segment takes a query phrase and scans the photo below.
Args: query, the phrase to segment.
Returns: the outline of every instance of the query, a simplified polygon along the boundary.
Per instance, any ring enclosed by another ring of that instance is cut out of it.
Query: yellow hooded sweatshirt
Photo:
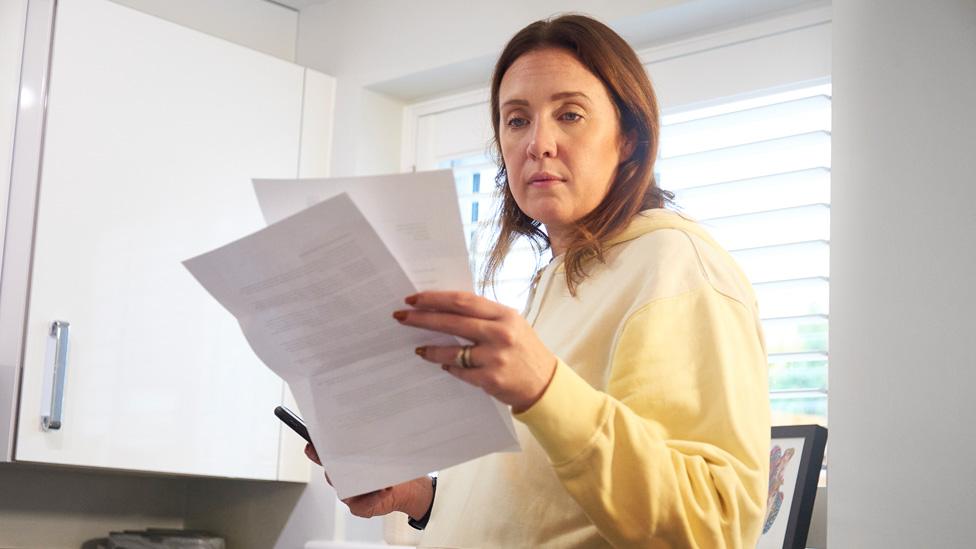
[[[671,211],[657,209],[641,212],[622,234],[608,243],[605,263],[592,263],[574,298],[567,289],[561,258],[557,258],[544,270],[525,314],[543,341],[559,358],[554,377],[541,399],[528,410],[514,417],[523,452],[491,454],[441,472],[430,519],[420,546],[442,548],[592,548],[601,547],[694,548],[754,548],[760,534],[766,506],[770,440],[767,362],[755,297],[749,283],[734,261],[699,225]]]

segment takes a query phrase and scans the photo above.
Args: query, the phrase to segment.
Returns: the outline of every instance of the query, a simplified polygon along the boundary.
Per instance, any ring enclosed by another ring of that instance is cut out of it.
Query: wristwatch
[[[432,497],[430,506],[424,515],[419,519],[414,519],[408,516],[408,524],[413,528],[419,530],[424,530],[429,520],[433,506],[434,496],[436,496],[437,478],[438,477],[431,477],[432,491]]]

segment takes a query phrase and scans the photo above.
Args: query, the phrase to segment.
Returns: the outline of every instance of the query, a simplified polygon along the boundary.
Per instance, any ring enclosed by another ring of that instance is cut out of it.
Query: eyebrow
[[[589,101],[591,101],[589,97],[582,92],[576,91],[566,91],[557,93],[550,96],[550,101],[555,101],[570,98],[575,98],[580,97]],[[524,106],[529,106],[529,101],[522,99],[511,99],[500,105],[503,107],[511,105]]]

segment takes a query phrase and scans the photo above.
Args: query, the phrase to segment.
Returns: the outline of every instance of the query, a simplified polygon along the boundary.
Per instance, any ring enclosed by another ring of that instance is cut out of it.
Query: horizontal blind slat
[[[759,306],[761,317],[766,318],[796,316],[808,314],[827,314],[829,310],[829,283],[827,279],[819,277],[804,278],[787,281],[755,284],[754,289]]]
[[[830,83],[813,86],[793,89],[778,92],[757,94],[750,97],[730,101],[726,100],[708,105],[700,105],[666,110],[662,117],[662,125],[668,125],[679,124],[687,121],[761,107],[768,105],[809,97],[821,95],[832,97],[832,87]]]
[[[661,158],[668,158],[818,131],[830,131],[830,100],[825,94],[689,121],[663,127],[661,134]]]
[[[768,362],[775,364],[793,362],[814,362],[821,361],[826,362],[829,356],[827,352],[823,351],[819,352],[780,353],[769,353],[768,358]]]
[[[826,316],[814,315],[816,316],[797,317],[786,319],[777,319],[763,320],[762,325],[766,340],[767,351],[771,353],[789,353],[826,352],[828,347],[827,320]]]
[[[822,241],[816,241],[776,246],[730,252],[751,282],[755,283],[794,278],[829,277],[829,243]]]
[[[830,134],[826,132],[815,132],[795,136],[666,159],[659,162],[658,169],[661,175],[660,183],[663,188],[677,190],[692,187],[740,180],[801,170],[830,167]]]
[[[701,220],[699,222],[725,248],[735,250],[814,240],[829,240],[829,206],[825,204],[794,207],[762,212],[740,214],[733,216]]]
[[[819,398],[827,395],[827,391],[823,389],[797,389],[793,390],[770,390],[770,398]]]
[[[681,209],[698,219],[729,216],[754,211],[770,210],[780,208],[830,202],[830,170],[825,168],[813,168],[748,179],[682,189],[675,191],[675,200]]]

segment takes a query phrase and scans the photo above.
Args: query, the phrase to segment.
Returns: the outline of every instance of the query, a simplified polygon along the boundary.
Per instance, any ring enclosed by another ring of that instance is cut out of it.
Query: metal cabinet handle
[[[42,415],[42,428],[47,431],[60,429],[62,424],[62,410],[69,338],[69,323],[64,321],[53,321],[50,334],[55,340],[55,348],[52,380],[50,410],[49,415]]]

